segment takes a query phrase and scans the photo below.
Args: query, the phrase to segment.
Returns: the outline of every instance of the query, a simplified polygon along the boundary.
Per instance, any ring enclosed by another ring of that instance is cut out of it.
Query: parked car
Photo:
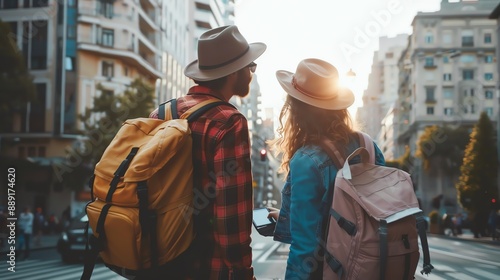
[[[79,260],[83,259],[86,245],[86,241],[85,232],[88,219],[87,215],[84,212],[72,219],[68,227],[63,230],[57,244],[57,249],[61,256],[63,262],[70,262]],[[89,237],[92,233],[90,226],[88,230]]]

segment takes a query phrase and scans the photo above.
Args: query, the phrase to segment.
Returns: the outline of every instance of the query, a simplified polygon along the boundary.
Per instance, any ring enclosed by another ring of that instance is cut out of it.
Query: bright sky
[[[353,83],[352,89],[356,96],[355,104],[350,108],[353,118],[356,108],[362,105],[362,95],[367,86],[370,71],[374,52],[378,49],[379,37],[384,36],[392,37],[402,33],[411,34],[411,23],[418,10],[427,12],[439,10],[440,0],[285,0],[236,0],[235,15],[235,23],[249,43],[256,42],[263,42],[267,44],[267,50],[261,57],[256,60],[258,79],[263,97],[263,108],[273,107],[275,116],[279,114],[285,95],[275,77],[275,71],[280,70],[286,70],[294,72],[299,61],[305,58],[319,58],[334,64],[341,74],[347,72],[351,67],[357,75]]]

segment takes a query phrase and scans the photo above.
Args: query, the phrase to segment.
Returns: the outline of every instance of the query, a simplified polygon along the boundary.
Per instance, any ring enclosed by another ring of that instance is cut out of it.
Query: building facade
[[[89,197],[83,192],[75,193],[63,186],[62,173],[74,171],[78,164],[78,152],[83,126],[78,117],[88,108],[93,106],[93,98],[102,94],[120,94],[137,78],[154,86],[158,103],[184,95],[193,82],[183,75],[183,68],[196,57],[196,38],[208,29],[232,23],[234,15],[234,1],[224,0],[73,0],[62,1],[53,0],[0,0],[0,18],[9,25],[11,32],[7,35],[22,53],[36,89],[35,99],[14,112],[12,127],[0,133],[0,151],[10,162],[26,166],[17,182],[18,206],[43,207],[45,214],[53,213],[57,215],[71,205],[73,215],[82,210]],[[257,112],[260,108],[255,107],[255,90],[259,92],[257,83],[248,100],[239,99],[231,101],[236,105],[251,104],[247,112]],[[83,188],[86,182],[82,182],[74,189]],[[254,124],[254,117],[250,116],[250,122]]]
[[[395,122],[399,124],[396,146],[400,154],[407,145],[411,150],[411,154],[415,155],[418,140],[427,126],[438,125],[454,128],[461,127],[472,128],[479,118],[480,113],[484,111],[492,118],[498,114],[498,105],[495,99],[495,90],[498,73],[495,62],[496,58],[496,21],[487,18],[499,1],[490,0],[451,2],[443,0],[439,11],[427,13],[418,12],[412,23],[413,31],[407,48],[399,60],[400,74],[400,85],[397,105],[399,109],[395,115]],[[413,175],[417,185],[417,194],[422,202],[422,206],[427,212],[431,210],[430,201],[439,195],[444,195],[444,203],[448,211],[453,213],[459,211],[455,183],[459,174],[445,174],[443,166],[425,171],[418,159],[413,164]],[[428,149],[425,153],[432,153],[432,149]]]

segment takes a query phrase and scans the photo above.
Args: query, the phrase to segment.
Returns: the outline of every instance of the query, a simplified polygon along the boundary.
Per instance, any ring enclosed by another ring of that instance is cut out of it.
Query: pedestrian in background
[[[25,207],[24,211],[19,215],[18,222],[18,244],[17,250],[20,251],[24,248],[24,252],[23,257],[25,259],[29,258],[30,252],[31,238],[33,231],[33,225],[34,217],[29,207]]]
[[[175,260],[177,273],[184,268],[189,274],[188,279],[232,279],[245,280],[253,278],[251,239],[253,202],[252,177],[248,124],[246,119],[229,101],[233,96],[244,97],[248,95],[251,81],[256,68],[254,61],[265,52],[266,45],[262,43],[248,43],[235,25],[215,28],[202,34],[198,41],[198,59],[190,63],[184,70],[185,75],[193,80],[197,85],[189,89],[187,95],[177,99],[177,111],[179,116],[195,105],[210,99],[222,101],[227,103],[211,109],[190,124],[193,140],[194,186],[197,193],[203,195],[194,201],[194,225],[196,237],[188,251]],[[186,279],[183,275],[173,276],[169,273],[169,279]],[[149,116],[157,118],[159,114],[155,111]]]
[[[43,234],[43,232],[45,228],[45,218],[41,207],[37,207],[36,210],[34,217],[33,227],[33,231],[35,235],[34,239],[35,243],[35,245],[40,246],[41,244],[41,238]]]
[[[328,62],[318,59],[304,59],[298,65],[295,73],[282,70],[276,73],[277,79],[288,95],[280,114],[280,126],[278,130],[279,135],[271,143],[274,151],[282,156],[280,171],[287,174],[285,184],[282,190],[282,204],[280,210],[274,209],[270,213],[277,221],[273,240],[291,244],[287,263],[285,279],[322,279],[323,265],[323,257],[316,254],[320,245],[318,240],[323,240],[323,223],[328,217],[328,213],[331,202],[327,196],[328,188],[333,186],[338,171],[333,162],[317,142],[324,137],[332,141],[338,149],[344,151],[343,158],[345,158],[361,145],[354,130],[347,108],[353,104],[354,96],[351,90],[341,87],[337,69]],[[374,143],[377,165],[384,165],[385,161],[380,149]],[[352,162],[359,161],[359,155]]]

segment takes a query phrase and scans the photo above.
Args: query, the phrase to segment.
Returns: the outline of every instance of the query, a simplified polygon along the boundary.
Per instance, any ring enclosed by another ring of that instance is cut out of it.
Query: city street
[[[422,268],[420,263],[416,276],[416,280],[428,279],[435,280],[448,279],[471,280],[490,280],[497,279],[500,272],[500,247],[498,243],[494,245],[465,238],[461,239],[436,236],[430,236],[429,240],[432,262],[435,268],[430,276],[422,276],[419,272]],[[22,280],[27,279],[34,280],[41,279],[66,280],[79,279],[83,267],[82,263],[65,264],[61,262],[60,257],[54,247],[44,249],[34,250],[28,260],[16,262],[16,272],[7,271],[8,264],[5,260],[5,254],[2,254],[0,268],[0,279],[5,280]],[[288,246],[273,241],[271,237],[263,237],[254,232],[252,245],[253,249],[253,262],[257,279],[262,280],[283,280],[288,250]],[[93,274],[92,280],[107,279],[118,280],[123,278],[110,271],[102,263],[98,263]]]

